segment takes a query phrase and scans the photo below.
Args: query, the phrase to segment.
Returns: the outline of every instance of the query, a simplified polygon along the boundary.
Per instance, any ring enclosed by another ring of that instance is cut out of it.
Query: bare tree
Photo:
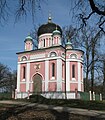
[[[102,85],[103,90],[102,88],[103,97],[105,100],[105,53],[103,54],[101,54],[99,59],[100,65],[98,67],[102,72],[101,81],[103,78],[103,87]]]
[[[2,23],[8,19],[10,13],[11,14],[12,14],[11,11],[15,11],[16,18],[15,21],[18,21],[21,17],[25,16],[23,17],[27,17],[27,14],[30,13],[31,13],[31,15],[34,22],[35,14],[37,9],[41,9],[41,2],[43,2],[43,0],[18,0],[14,2],[10,0],[0,0],[0,23]],[[11,4],[9,3],[13,2],[14,7],[15,5],[18,6],[16,10],[15,10],[13,6],[11,9]]]
[[[38,34],[38,29],[40,25],[36,26],[33,27],[35,28],[31,31],[30,35],[32,36],[33,40],[34,49],[38,49],[38,36],[37,32]]]
[[[72,3],[73,17],[74,15],[78,18],[80,18],[76,21],[82,20],[82,23],[80,24],[80,28],[87,25],[87,23],[88,25],[90,20],[91,22],[93,18],[94,20],[92,23],[92,25],[96,26],[95,25],[99,27],[101,31],[103,31],[105,34],[105,28],[104,30],[105,26],[105,0],[97,1],[99,0],[86,0],[88,1],[80,0],[75,0],[70,2]]]
[[[68,40],[69,40],[74,43],[74,46],[75,46],[76,42],[74,40],[76,36],[77,31],[76,28],[73,27],[72,25],[69,25],[69,26],[65,26],[62,28],[63,34],[62,34],[62,43],[65,46],[66,42],[68,42]],[[75,43],[74,42],[75,42]]]
[[[14,91],[16,87],[16,83],[17,73],[16,71],[11,72],[9,68],[5,65],[1,63],[0,64],[0,92],[12,92],[13,89]]]
[[[94,75],[95,71],[98,72],[97,68],[96,70],[96,65],[99,60],[98,51],[100,49],[98,49],[100,45],[100,41],[101,35],[102,35],[100,31],[96,32],[98,31],[90,27],[85,27],[83,28],[82,28],[80,32],[77,34],[79,34],[77,38],[77,39],[76,43],[77,42],[79,47],[81,47],[84,51],[85,52],[84,55],[84,70],[86,74],[85,75],[85,91],[89,91],[90,88],[89,87],[88,81],[90,78],[91,75],[91,89],[93,93],[94,79]]]

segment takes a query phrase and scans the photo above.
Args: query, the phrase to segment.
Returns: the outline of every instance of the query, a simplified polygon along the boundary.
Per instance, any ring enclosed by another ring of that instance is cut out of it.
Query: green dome
[[[29,40],[32,41],[33,41],[33,39],[29,34],[25,39],[24,43],[25,42]]]
[[[25,40],[32,40],[32,37],[31,36],[27,36]]]
[[[65,44],[67,45],[71,45],[73,44],[69,41]]]
[[[58,30],[54,30],[53,33],[53,35],[60,34],[62,33]]]

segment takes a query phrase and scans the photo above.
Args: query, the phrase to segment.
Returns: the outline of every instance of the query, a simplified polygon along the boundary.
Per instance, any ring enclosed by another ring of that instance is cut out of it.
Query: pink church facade
[[[62,45],[62,31],[59,25],[57,25],[51,21],[51,17],[49,17],[48,22],[47,24],[44,24],[39,27],[38,32],[38,49],[36,50],[32,49],[34,45],[32,37],[28,36],[25,40],[25,50],[22,52],[17,53],[18,57],[17,70],[17,87],[16,92],[17,98],[23,98],[27,97],[28,94],[39,93],[46,97],[50,97],[52,92],[55,96],[56,98],[56,93],[60,93],[63,99],[65,96],[65,90],[67,93],[68,98],[73,98],[73,94],[69,94],[72,93],[77,89],[77,91],[83,92],[84,91],[83,78],[83,51],[78,49],[74,49],[71,44],[69,40],[64,48]]]

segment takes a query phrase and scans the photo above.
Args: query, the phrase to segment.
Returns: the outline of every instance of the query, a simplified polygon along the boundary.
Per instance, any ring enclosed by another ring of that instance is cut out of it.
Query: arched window
[[[51,52],[50,55],[50,57],[54,57],[58,55],[54,52]]]
[[[23,56],[21,59],[21,61],[23,61],[27,60],[26,56]]]
[[[52,77],[55,77],[55,63],[52,63]]]
[[[62,53],[62,57],[65,58],[65,53]]]
[[[70,58],[75,59],[77,58],[77,55],[76,54],[72,54],[71,53]]]
[[[45,38],[43,41],[43,47],[45,47]]]
[[[26,68],[27,67],[23,66],[23,79],[25,79],[26,75]]]
[[[72,78],[75,78],[75,65],[72,65]]]

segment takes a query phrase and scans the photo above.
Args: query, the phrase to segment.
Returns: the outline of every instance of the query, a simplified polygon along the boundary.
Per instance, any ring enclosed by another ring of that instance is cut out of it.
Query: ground
[[[17,102],[11,101],[0,101],[0,103],[2,103],[4,104],[0,104],[0,120],[105,120],[105,112],[97,111],[86,110],[73,108],[62,107],[45,105],[41,104],[33,103]]]

